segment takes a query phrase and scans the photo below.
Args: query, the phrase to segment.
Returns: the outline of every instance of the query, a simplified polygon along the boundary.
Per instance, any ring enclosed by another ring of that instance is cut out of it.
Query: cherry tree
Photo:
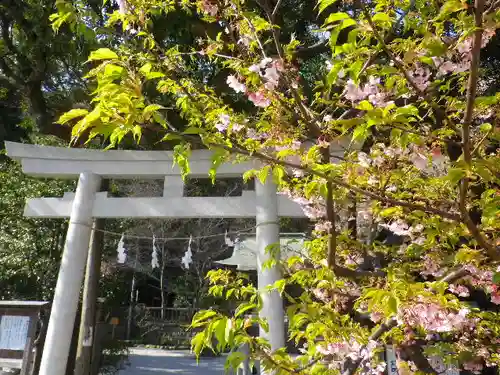
[[[94,65],[87,78],[95,86],[92,109],[74,109],[62,116],[58,122],[71,125],[74,137],[105,135],[114,147],[128,134],[139,140],[144,129],[154,127],[164,135],[163,141],[175,142],[176,161],[186,176],[189,172],[189,153],[194,147],[214,150],[212,178],[216,177],[217,166],[226,161],[258,159],[263,168],[247,172],[245,177],[274,178],[281,192],[299,203],[316,227],[307,245],[308,257],[291,257],[284,265],[285,277],[274,286],[289,299],[289,338],[301,345],[302,355],[294,359],[283,350],[271,351],[266,340],[248,335],[247,328],[253,324],[267,325],[261,319],[244,317],[247,310],[261,307],[257,289],[229,271],[210,271],[211,292],[242,302],[233,317],[211,310],[196,315],[192,327],[203,328],[192,341],[197,354],[207,345],[217,350],[249,344],[251,356],[276,374],[382,373],[385,367],[380,354],[386,344],[395,345],[400,371],[434,373],[441,371],[431,365],[437,356],[455,367],[474,372],[500,364],[498,269],[500,254],[498,238],[500,197],[498,187],[498,93],[489,91],[487,71],[481,67],[481,51],[495,35],[499,22],[498,0],[475,0],[474,4],[458,0],[436,1],[354,1],[318,0],[317,5],[316,45],[301,39],[290,28],[287,12],[294,2],[278,0],[203,0],[195,1],[119,0],[119,9],[107,17],[107,27],[123,27],[127,41],[115,50],[99,49],[91,54],[88,62]],[[159,40],[155,28],[164,16],[204,22],[207,33],[188,46],[172,39]],[[53,18],[77,21],[78,7],[66,6]],[[286,285],[299,285],[303,292],[297,298],[286,294]],[[342,211],[359,225],[345,225],[338,220]],[[224,77],[224,89],[211,79],[213,71]],[[231,365],[238,365],[244,358],[236,353],[228,357]],[[343,156],[332,155],[332,145],[343,146]],[[479,307],[473,294],[486,297]],[[317,57],[314,64],[302,57],[306,54]],[[391,242],[380,233],[393,233]]]

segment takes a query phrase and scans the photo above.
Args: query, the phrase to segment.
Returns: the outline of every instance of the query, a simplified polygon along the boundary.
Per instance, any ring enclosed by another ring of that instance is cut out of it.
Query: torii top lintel
[[[12,142],[5,142],[7,154],[10,158],[21,162],[23,171],[27,175],[43,177],[64,178],[76,178],[81,172],[92,172],[105,178],[132,179],[139,177],[144,178],[157,178],[161,179],[167,176],[180,176],[180,169],[174,163],[174,155],[172,151],[146,151],[112,150],[106,151],[91,149],[80,149],[35,145]],[[212,152],[207,150],[192,150],[190,158],[191,177],[206,177],[212,165]],[[240,176],[246,171],[255,167],[252,163],[248,162],[240,163],[223,163],[218,170],[218,175],[222,177],[235,177]]]
[[[138,177],[145,179],[160,179],[170,176],[180,176],[181,172],[178,166],[174,164],[174,153],[170,151],[147,151],[113,150],[106,151],[91,149],[79,149],[25,144],[5,141],[8,157],[21,162],[24,174],[34,176],[60,178],[77,178],[81,172],[92,172],[105,178],[124,179],[134,179]],[[207,177],[212,164],[213,151],[205,150],[192,150],[189,160],[191,177]],[[223,163],[217,170],[217,175],[221,177],[238,177],[258,165],[254,162],[249,161],[236,163]],[[343,155],[343,147],[340,143],[331,146],[331,153],[339,156]]]

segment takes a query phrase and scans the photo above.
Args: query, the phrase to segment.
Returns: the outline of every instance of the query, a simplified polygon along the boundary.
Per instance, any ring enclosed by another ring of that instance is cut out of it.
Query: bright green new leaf
[[[326,9],[330,6],[336,3],[339,0],[319,0],[317,5],[318,9],[318,15],[319,15]]]
[[[85,116],[89,113],[89,111],[85,109],[73,109],[69,111],[60,116],[57,122],[57,123],[62,125],[72,120],[80,117]]]
[[[88,61],[110,60],[114,59],[118,59],[118,55],[114,52],[108,48],[101,48],[97,50],[92,52],[91,51]]]
[[[440,12],[438,16],[438,19],[443,19],[450,14],[467,8],[466,4],[459,0],[447,0],[442,6]]]
[[[345,20],[346,19],[350,19],[350,17],[347,13],[343,12],[336,12],[338,13],[334,13],[328,16],[324,23],[326,25],[339,21]]]

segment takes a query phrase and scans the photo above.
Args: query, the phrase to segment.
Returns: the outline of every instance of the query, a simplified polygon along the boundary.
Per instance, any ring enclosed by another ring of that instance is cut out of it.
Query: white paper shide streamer
[[[191,248],[192,240],[192,236],[191,234],[189,241],[187,250],[181,260],[181,262],[182,264],[185,269],[189,269],[189,267],[192,262],[192,252]]]
[[[155,236],[153,236],[152,247],[152,253],[151,266],[153,269],[158,268],[160,267],[158,257],[158,251],[156,245],[156,240]]]
[[[124,264],[126,261],[127,257],[125,245],[124,240],[124,235],[123,233],[119,241],[117,249],[117,263],[122,264]]]
[[[227,229],[225,232],[225,236],[224,237],[226,246],[230,247],[234,247],[235,245],[235,243],[228,235]]]

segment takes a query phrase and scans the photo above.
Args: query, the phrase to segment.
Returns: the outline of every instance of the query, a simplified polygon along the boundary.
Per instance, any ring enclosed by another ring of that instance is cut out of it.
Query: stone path
[[[206,358],[201,358],[197,364],[195,357],[187,351],[170,351],[157,349],[131,348],[129,358],[130,365],[120,372],[119,375],[164,375],[171,374],[194,375],[224,375],[224,357]]]

